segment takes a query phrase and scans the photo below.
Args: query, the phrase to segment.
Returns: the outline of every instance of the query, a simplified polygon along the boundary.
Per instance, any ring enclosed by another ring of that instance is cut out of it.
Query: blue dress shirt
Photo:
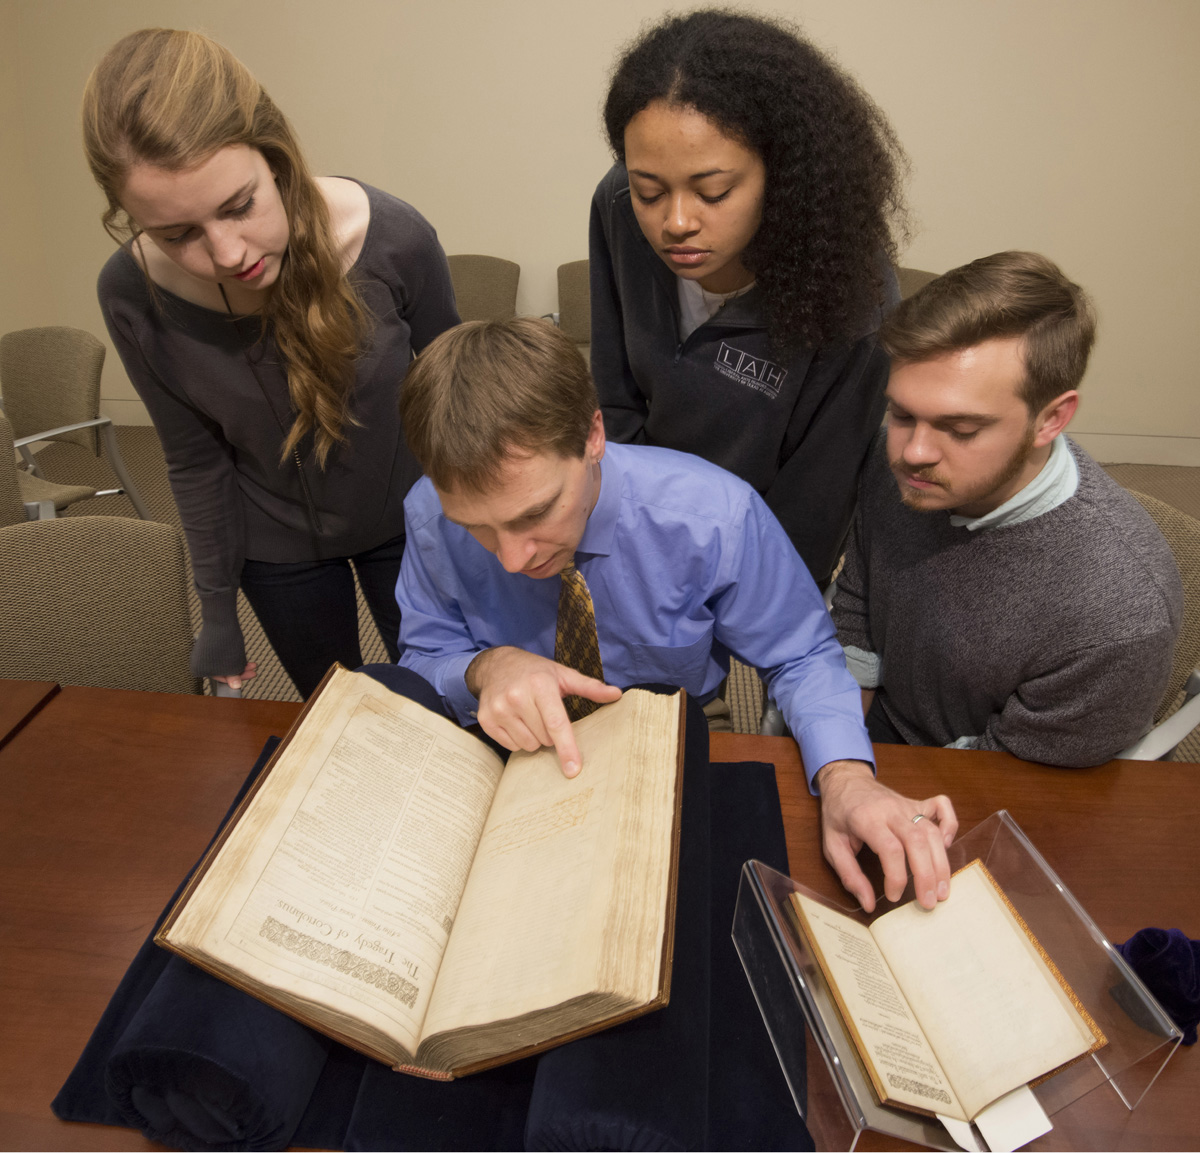
[[[860,690],[848,673],[834,629],[815,583],[773,514],[750,485],[696,456],[665,449],[609,443],[602,461],[600,492],[576,553],[576,563],[591,591],[606,682],[623,688],[643,682],[680,686],[703,702],[712,697],[728,671],[729,653],[760,670],[799,744],[810,782],[820,767],[836,759],[874,760],[863,723]],[[508,644],[553,659],[560,581],[511,574],[463,528],[445,519],[433,483],[423,477],[405,500],[407,541],[396,593],[401,612],[400,663],[430,681],[463,724],[473,723],[478,703],[464,682],[468,664],[483,650]]]

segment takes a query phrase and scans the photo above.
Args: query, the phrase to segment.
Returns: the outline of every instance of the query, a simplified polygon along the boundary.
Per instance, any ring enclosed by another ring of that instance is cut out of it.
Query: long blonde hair
[[[263,328],[272,330],[285,368],[295,417],[281,452],[285,459],[311,431],[315,456],[322,468],[334,444],[343,440],[357,356],[368,330],[368,318],[360,299],[342,270],[326,202],[313,179],[289,123],[251,73],[226,49],[198,32],[148,28],[126,36],[111,48],[88,78],[82,110],[85,151],[89,165],[109,204],[101,219],[107,231],[120,243],[139,232],[120,204],[119,195],[131,166],[140,162],[176,171],[196,166],[224,146],[244,144],[262,153],[276,180],[290,227],[289,245],[278,278],[263,304]]]

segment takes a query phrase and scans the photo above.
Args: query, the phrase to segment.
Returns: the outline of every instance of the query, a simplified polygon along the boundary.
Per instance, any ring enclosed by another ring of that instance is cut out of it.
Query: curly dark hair
[[[617,160],[625,163],[624,132],[631,119],[653,101],[694,108],[726,134],[756,152],[765,163],[766,183],[761,226],[741,257],[762,290],[769,338],[780,352],[852,341],[868,331],[885,297],[883,258],[894,261],[906,224],[902,186],[908,162],[884,114],[850,77],[785,22],[723,10],[701,10],[668,19],[642,33],[617,61],[604,107],[605,132]]]

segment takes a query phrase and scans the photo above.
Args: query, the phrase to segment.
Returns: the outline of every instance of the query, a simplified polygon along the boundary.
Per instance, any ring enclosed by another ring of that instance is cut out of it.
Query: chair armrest
[[[104,417],[99,418],[46,430],[33,435],[15,439],[13,443],[16,449],[34,442],[51,438],[61,434],[79,430],[111,424],[111,418]]]
[[[1185,701],[1179,709],[1139,740],[1115,755],[1118,759],[1157,760],[1169,754],[1200,722],[1200,670],[1193,670],[1184,686]]]

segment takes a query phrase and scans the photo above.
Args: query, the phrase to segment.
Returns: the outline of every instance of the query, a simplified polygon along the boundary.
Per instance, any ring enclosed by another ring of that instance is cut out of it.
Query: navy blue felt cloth
[[[1116,946],[1126,961],[1183,1032],[1183,1045],[1194,1045],[1197,1040],[1197,1026],[1200,1022],[1200,941],[1190,939],[1179,929],[1165,929],[1151,927],[1139,931],[1123,944]]]
[[[331,1041],[178,958],[173,956],[109,1055],[105,1078],[107,1094],[126,1122],[151,1138],[181,1148],[212,1150],[237,1149],[280,1149],[289,1146],[322,1072]]]
[[[446,1083],[396,1073],[380,1064],[369,1061],[362,1078],[358,1098],[349,1119],[344,1144],[345,1150],[523,1150],[525,1123],[538,1060],[531,1058]]]
[[[680,886],[671,1004],[668,1008],[541,1056],[447,1084],[399,1075],[322,1037],[146,942],[128,971],[71,1076],[54,1102],[55,1113],[66,1120],[138,1125],[150,1137],[185,1148],[282,1148],[286,1144],[355,1149],[572,1148],[812,1148],[793,1104],[729,937],[740,865],[752,856],[786,872],[786,852],[773,771],[769,765],[707,765],[707,734],[697,708],[689,714]],[[393,666],[377,679],[419,700],[424,690]],[[253,780],[274,745],[271,741],[247,782]]]
[[[813,1150],[814,1144],[795,1106],[732,938],[732,929],[742,866],[746,860],[757,859],[786,875],[789,871],[786,843],[773,765],[767,764],[711,764],[712,912],[709,1066],[710,1092],[705,1148],[716,1150]]]

